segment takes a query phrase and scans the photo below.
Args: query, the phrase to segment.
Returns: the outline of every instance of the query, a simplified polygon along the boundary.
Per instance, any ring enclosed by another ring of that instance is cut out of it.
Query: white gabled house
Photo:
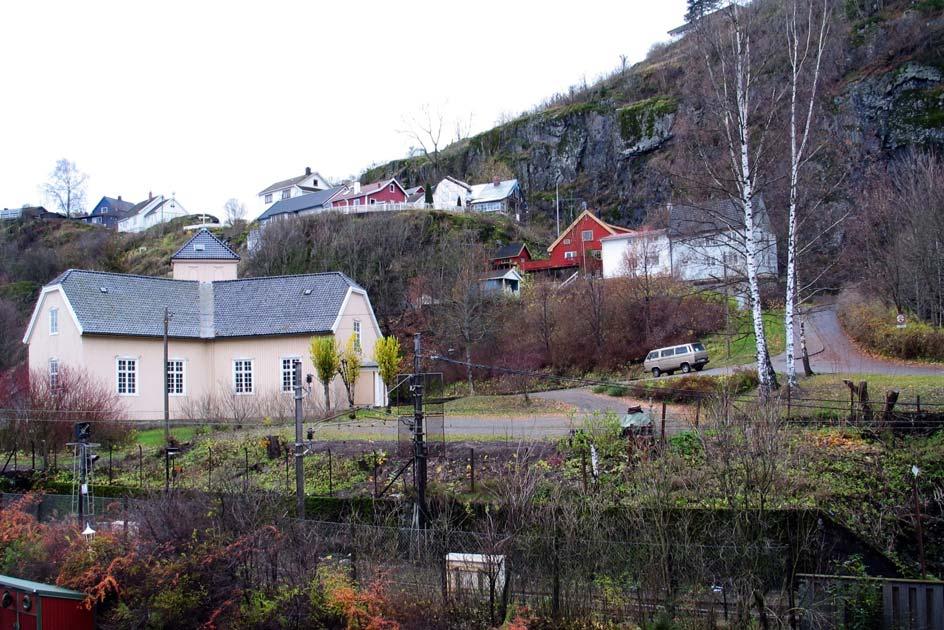
[[[148,199],[137,204],[127,211],[124,217],[117,221],[117,231],[137,233],[159,224],[168,222],[177,218],[188,215],[186,209],[172,196],[167,198],[163,195],[153,196],[149,195]]]
[[[293,198],[302,195],[324,190],[333,187],[320,173],[312,171],[311,167],[306,167],[304,174],[275,182],[262,190],[257,195],[260,202],[260,212],[266,210],[276,202]]]
[[[446,209],[465,208],[470,201],[470,196],[472,191],[472,187],[466,183],[450,176],[447,176],[435,186],[433,194],[433,206],[437,209]]]
[[[643,229],[624,234],[617,234],[601,238],[603,277],[655,275],[670,275],[681,281],[709,284],[740,280],[745,275],[743,247],[744,239],[743,212],[736,202],[727,200],[705,202],[698,205],[668,205],[664,227],[660,229]],[[763,199],[757,198],[755,217],[760,238],[758,273],[764,277],[777,277],[777,255],[776,242]]]

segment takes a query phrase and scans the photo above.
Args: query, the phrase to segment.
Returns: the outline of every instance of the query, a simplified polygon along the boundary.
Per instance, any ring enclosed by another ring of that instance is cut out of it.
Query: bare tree
[[[785,310],[785,339],[789,388],[798,385],[795,364],[794,322],[797,297],[797,248],[799,173],[807,158],[806,153],[812,124],[824,47],[829,30],[829,0],[823,0],[817,36],[814,15],[814,0],[793,0],[792,6],[787,9],[786,31],[790,89],[790,163]],[[810,74],[809,84],[802,106],[806,113],[798,112],[801,84],[808,70]],[[808,61],[813,65],[807,70]],[[800,4],[805,4],[805,12]]]
[[[723,174],[706,156],[702,155],[703,164],[715,187],[731,197],[743,212],[743,239],[746,277],[756,343],[756,362],[762,397],[777,387],[777,379],[771,363],[763,317],[759,283],[758,263],[766,245],[755,211],[755,198],[760,190],[766,131],[770,124],[769,116],[758,128],[754,117],[759,117],[755,93],[759,88],[758,77],[752,64],[749,16],[750,9],[743,9],[735,2],[720,12],[723,20],[700,20],[700,35],[710,88],[709,110],[720,126],[722,135],[722,148],[726,153],[727,174]],[[776,91],[769,95],[774,102],[780,99]]]
[[[431,107],[428,103],[420,107],[418,112],[404,118],[405,129],[400,131],[418,144],[427,158],[432,162],[434,168],[438,173],[439,167],[439,153],[443,130],[445,125],[445,115],[440,109]]]
[[[651,319],[652,303],[654,296],[663,292],[661,279],[667,275],[660,263],[660,254],[661,250],[659,240],[664,237],[662,231],[641,231],[640,235],[630,240],[629,244],[622,261],[625,275],[633,279],[632,288],[634,293],[642,299],[646,341],[650,338],[652,331]]]
[[[64,158],[57,161],[48,181],[42,186],[42,190],[46,197],[55,204],[58,211],[69,217],[83,212],[86,201],[86,184],[88,177],[85,173],[80,172],[75,163]]]
[[[245,205],[236,198],[229,198],[224,205],[224,213],[226,220],[228,226],[234,226],[245,219],[246,211]]]

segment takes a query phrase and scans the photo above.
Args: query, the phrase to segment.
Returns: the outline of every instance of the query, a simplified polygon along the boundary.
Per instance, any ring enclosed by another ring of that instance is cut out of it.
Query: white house
[[[148,199],[137,204],[127,211],[127,216],[117,221],[117,230],[123,232],[141,232],[155,225],[168,222],[176,218],[189,215],[188,213],[173,196],[167,197],[160,195],[154,197],[149,195]]]
[[[312,171],[311,167],[306,167],[304,174],[275,182],[258,193],[260,203],[259,214],[267,209],[273,204],[284,199],[288,199],[302,195],[331,188],[331,184],[321,175],[317,172]]]
[[[473,188],[468,184],[451,176],[447,176],[435,186],[433,194],[433,206],[437,209],[445,209],[466,208]]]
[[[745,272],[743,212],[738,204],[729,200],[703,202],[697,206],[685,205],[668,205],[666,219],[667,227],[612,235],[601,239],[603,277],[613,277],[632,275],[670,275],[682,281],[701,283],[722,282],[742,278]],[[763,200],[759,197],[756,201],[755,219],[760,238],[758,273],[762,276],[777,276],[777,258],[776,241]]]
[[[504,212],[513,213],[518,217],[523,200],[519,184],[517,179],[501,180],[497,177],[490,183],[472,185],[470,195],[470,206],[472,210],[483,212]]]

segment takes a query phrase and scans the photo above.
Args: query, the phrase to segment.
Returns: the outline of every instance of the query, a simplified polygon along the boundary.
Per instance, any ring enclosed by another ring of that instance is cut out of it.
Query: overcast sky
[[[405,118],[427,104],[471,123],[473,132],[489,129],[501,114],[523,112],[559,90],[617,67],[621,53],[638,62],[653,43],[667,39],[666,31],[682,22],[685,0],[586,0],[564,3],[483,0],[459,4],[421,1],[393,2],[204,2],[29,1],[0,3],[0,208],[45,203],[39,189],[58,158],[67,157],[89,175],[89,207],[105,194],[138,201],[150,192],[175,195],[187,210],[217,213],[230,196],[244,200],[253,215],[258,211],[256,193],[274,181],[302,173],[306,165],[335,179],[358,173],[370,164],[404,156],[412,142],[403,132]]]

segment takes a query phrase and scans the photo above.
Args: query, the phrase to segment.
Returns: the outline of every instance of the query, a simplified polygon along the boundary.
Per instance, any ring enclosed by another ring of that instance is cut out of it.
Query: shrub
[[[895,310],[876,303],[855,299],[850,295],[840,299],[839,318],[846,333],[867,350],[881,355],[908,360],[944,361],[944,329],[919,321],[909,321],[904,329],[897,327]]]
[[[758,386],[758,379],[755,372],[747,370],[737,370],[731,374],[722,376],[690,375],[673,380],[667,383],[648,383],[644,386],[642,394],[655,400],[686,404],[695,402],[700,399],[717,396],[724,393],[736,396],[747,392]]]

